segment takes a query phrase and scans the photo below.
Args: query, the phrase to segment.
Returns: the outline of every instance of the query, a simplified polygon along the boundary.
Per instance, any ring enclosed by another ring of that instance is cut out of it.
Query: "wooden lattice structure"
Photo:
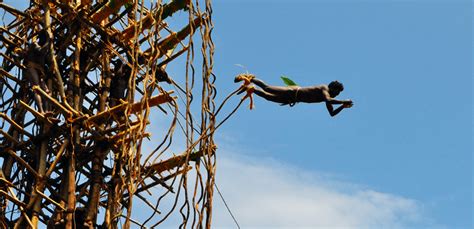
[[[50,228],[130,228],[158,226],[176,212],[183,227],[209,228],[211,224],[216,148],[212,137],[218,125],[215,118],[221,107],[217,108],[214,102],[216,94],[215,77],[212,73],[214,48],[211,36],[212,26],[212,10],[210,0],[139,1],[135,0],[31,0],[24,10],[0,2],[0,13],[3,17],[1,30],[0,107],[0,227],[33,228],[46,226]],[[150,135],[148,127],[156,121],[152,117],[168,117],[169,125],[159,127],[163,136],[159,141],[152,142],[154,149],[143,152],[143,143]],[[170,147],[176,128],[184,138],[182,152],[172,152]],[[166,66],[181,58],[183,75],[170,76]],[[173,29],[166,21],[173,15],[187,21],[185,25]],[[133,219],[132,206],[140,205],[144,220]],[[199,43],[200,63],[198,67],[194,65],[195,43]]]

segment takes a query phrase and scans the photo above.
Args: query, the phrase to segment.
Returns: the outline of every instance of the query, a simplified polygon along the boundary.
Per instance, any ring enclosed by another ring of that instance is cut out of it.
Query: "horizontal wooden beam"
[[[161,94],[150,98],[148,101],[144,100],[138,102],[131,105],[127,102],[121,104],[113,107],[107,110],[90,117],[85,122],[94,122],[96,123],[108,118],[112,117],[112,116],[124,111],[128,108],[131,113],[136,113],[146,108],[147,106],[150,107],[156,106],[163,103],[170,102],[175,99],[169,95],[175,92],[171,90]]]
[[[92,21],[99,24],[111,14],[114,13],[118,12],[120,8],[124,5],[129,2],[134,2],[131,0],[109,0],[107,4],[106,4],[95,13],[91,16]]]
[[[201,150],[201,151],[194,152],[189,154],[185,153],[182,154],[154,164],[148,167],[148,168],[144,170],[151,173],[150,174],[156,173],[160,173],[165,171],[175,169],[173,168],[181,167],[186,163],[190,161],[198,161],[201,157],[205,155],[205,151]],[[215,146],[212,150],[212,156],[215,152],[216,150]]]

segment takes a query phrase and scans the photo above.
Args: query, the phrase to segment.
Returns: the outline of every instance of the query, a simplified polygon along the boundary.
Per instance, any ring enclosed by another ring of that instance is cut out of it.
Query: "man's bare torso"
[[[297,88],[298,91],[296,97],[297,102],[315,103],[322,102],[326,100],[326,95],[325,97],[324,91],[328,92],[329,88],[325,85],[314,85],[316,86],[302,87]]]

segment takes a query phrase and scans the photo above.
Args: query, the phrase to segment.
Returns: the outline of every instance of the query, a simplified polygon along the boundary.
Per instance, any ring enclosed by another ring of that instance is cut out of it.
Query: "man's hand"
[[[349,108],[353,106],[353,104],[352,100],[347,100],[343,102],[343,107],[345,108]]]

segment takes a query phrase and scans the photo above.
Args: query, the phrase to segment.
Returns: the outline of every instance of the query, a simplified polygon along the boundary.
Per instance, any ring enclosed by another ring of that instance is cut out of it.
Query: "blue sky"
[[[452,228],[469,228],[472,222],[472,4],[468,1],[356,1],[214,1],[216,57],[216,72],[221,94],[233,90],[232,78],[243,70],[234,65],[241,64],[268,83],[283,85],[278,76],[287,75],[301,85],[323,84],[336,79],[344,83],[346,90],[338,97],[353,99],[355,106],[332,118],[327,114],[324,105],[298,104],[294,107],[282,107],[256,97],[256,110],[241,110],[219,132],[241,153],[262,161],[270,159],[316,174],[331,174],[337,180],[367,186],[375,190],[415,200],[423,207],[423,214],[436,225]],[[415,225],[428,225],[427,221]]]
[[[249,71],[268,83],[282,85],[280,75],[286,75],[301,85],[326,84],[336,79],[344,83],[346,89],[338,98],[354,100],[354,107],[343,111],[334,118],[329,116],[323,104],[298,104],[293,107],[283,107],[256,97],[254,111],[242,108],[215,134],[219,150],[218,183],[240,224],[246,227],[339,226],[376,228],[385,227],[422,227],[472,228],[472,212],[472,141],[472,103],[472,2],[459,0],[410,0],[262,1],[233,1],[215,0],[213,4],[215,29],[213,34],[216,47],[215,64],[219,100],[239,86],[232,81],[236,74]],[[217,226],[228,227],[234,225],[221,204],[216,198],[215,222]],[[177,78],[183,75],[181,61],[170,65],[170,73]],[[171,24],[186,18],[186,12],[169,19]],[[244,65],[246,69],[239,68],[236,64]]]

